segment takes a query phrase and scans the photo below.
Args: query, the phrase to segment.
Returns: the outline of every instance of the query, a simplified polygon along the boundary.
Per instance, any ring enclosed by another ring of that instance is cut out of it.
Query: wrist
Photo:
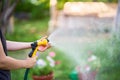
[[[33,42],[30,44],[30,45],[32,49],[35,49],[37,46],[37,41]]]
[[[22,68],[27,68],[27,60],[23,60],[22,63]]]

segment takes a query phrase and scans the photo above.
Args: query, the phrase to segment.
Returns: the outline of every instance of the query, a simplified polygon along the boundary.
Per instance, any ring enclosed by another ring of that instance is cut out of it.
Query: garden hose
[[[49,40],[45,38],[41,39],[38,41],[31,44],[32,49],[28,56],[31,57],[37,56],[36,55],[37,51],[40,45],[41,46],[46,46],[48,44]],[[25,72],[24,79],[25,80],[27,80],[27,78],[30,68],[27,68]]]

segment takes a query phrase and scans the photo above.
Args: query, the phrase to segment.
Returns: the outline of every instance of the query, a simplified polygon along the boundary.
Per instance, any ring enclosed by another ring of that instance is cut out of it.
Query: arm
[[[20,42],[10,41],[6,41],[7,43],[7,50],[14,51],[15,50],[19,50],[31,48],[31,43],[33,42]],[[45,45],[47,46],[41,46],[37,49],[42,52],[51,47],[50,44]]]
[[[9,69],[15,69],[24,68],[28,68],[33,67],[36,61],[36,57],[30,58],[25,59],[27,60],[18,60],[11,57],[5,55],[2,45],[1,40],[0,41],[0,69],[8,70]]]
[[[6,41],[7,43],[7,50],[13,50],[11,51],[18,50],[31,48],[31,43],[33,42],[20,42],[10,41]]]

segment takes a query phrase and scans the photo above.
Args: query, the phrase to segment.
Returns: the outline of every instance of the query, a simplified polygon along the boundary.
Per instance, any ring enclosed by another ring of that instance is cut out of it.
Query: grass
[[[10,34],[6,34],[6,38],[10,40],[21,41],[31,41],[39,39],[41,36],[47,35],[48,24],[49,18],[46,18],[46,19],[31,21],[19,21],[19,20],[15,22],[14,31],[14,33]]]

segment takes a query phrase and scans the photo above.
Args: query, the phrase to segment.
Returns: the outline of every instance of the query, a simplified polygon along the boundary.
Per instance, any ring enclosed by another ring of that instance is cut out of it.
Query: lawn
[[[28,21],[22,20],[24,21],[16,20],[15,23],[14,28],[14,32],[11,34],[6,34],[6,38],[9,40],[22,41],[33,41],[40,38],[42,36],[47,35],[48,24],[49,18],[44,18],[46,19],[38,20]]]

